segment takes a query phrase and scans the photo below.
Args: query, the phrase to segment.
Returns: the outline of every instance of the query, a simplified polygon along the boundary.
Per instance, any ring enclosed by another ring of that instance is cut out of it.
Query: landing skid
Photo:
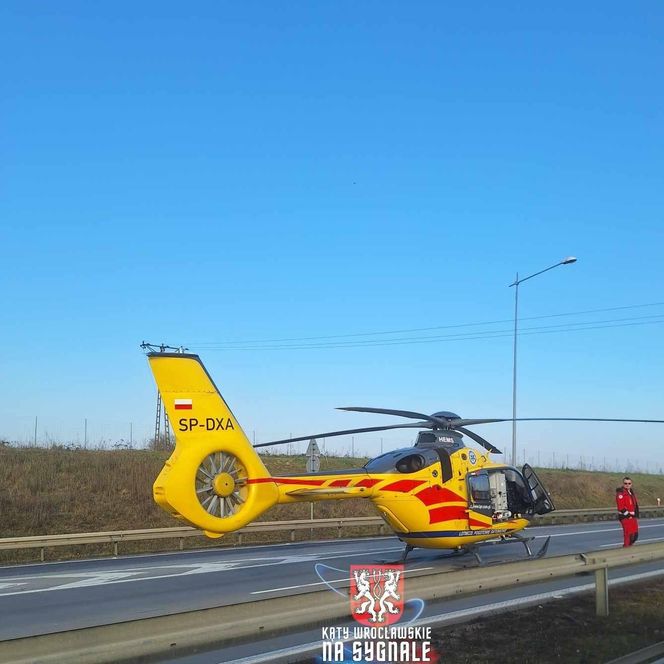
[[[534,537],[524,537],[518,533],[511,533],[513,534],[503,536],[498,540],[485,542],[464,547],[458,547],[452,551],[452,556],[462,555],[470,553],[475,557],[479,566],[487,564],[497,564],[508,561],[493,561],[490,563],[485,563],[482,559],[479,552],[480,547],[489,546],[496,546],[502,544],[508,544],[517,542],[524,545],[528,559],[539,559],[546,555],[551,537],[547,538],[539,550],[534,554],[529,544],[536,538]],[[416,548],[407,543],[400,559],[397,564],[405,564],[408,554]]]
[[[536,537],[524,537],[518,533],[513,533],[502,537],[501,539],[467,547],[468,551],[473,554],[479,566],[487,564],[498,564],[509,561],[493,561],[489,563],[485,563],[482,559],[479,552],[480,546],[495,546],[503,544],[508,544],[516,542],[523,544],[527,555],[527,559],[540,559],[546,555],[551,537],[547,537],[544,543],[536,553],[533,553],[530,544]]]

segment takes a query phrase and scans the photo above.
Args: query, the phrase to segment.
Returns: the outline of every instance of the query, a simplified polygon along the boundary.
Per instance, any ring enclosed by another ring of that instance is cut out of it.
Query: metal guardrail
[[[552,513],[541,516],[537,516],[533,521],[534,525],[547,524],[554,525],[567,522],[572,518],[578,521],[592,521],[617,520],[617,513],[615,508],[587,508],[580,510],[556,510]],[[664,506],[644,506],[640,508],[640,518],[645,518],[664,517]]]
[[[184,539],[190,537],[204,537],[204,533],[199,529],[188,527],[182,527],[64,534],[7,538],[0,539],[0,550],[14,550],[34,548],[40,548],[42,562],[44,558],[44,550],[48,547],[69,546],[91,544],[112,544],[113,554],[117,556],[119,544],[123,542],[163,539],[178,539],[180,551],[184,546]],[[336,529],[339,539],[346,527],[379,526],[382,535],[388,532],[382,517],[371,517],[358,517],[285,521],[255,522],[233,533],[238,537],[237,543],[242,544],[244,535],[263,532],[290,531],[290,540],[295,542],[295,531],[300,530],[327,529]]]
[[[182,613],[0,642],[0,661],[18,664],[59,664],[64,661],[77,664],[135,661],[142,657],[179,656],[197,649],[217,647],[244,640],[268,637],[288,629],[328,625],[350,616],[348,598],[324,589],[300,594]],[[502,589],[519,584],[540,582],[590,572],[595,572],[597,614],[608,615],[608,570],[617,567],[664,560],[664,544],[657,543],[619,549],[502,564],[498,567],[477,568],[406,576],[407,595],[425,600],[448,598]]]
[[[120,543],[125,542],[164,539],[179,539],[179,550],[184,549],[184,539],[190,537],[204,537],[203,532],[192,527],[164,528],[32,536],[0,539],[0,551],[39,548],[41,561],[44,561],[45,549],[51,547],[97,544],[111,544],[113,549],[113,555],[117,556]],[[307,520],[254,522],[236,532],[237,544],[243,544],[243,537],[255,533],[267,532],[290,531],[290,540],[295,542],[295,531],[302,530],[336,529],[337,537],[341,538],[344,529],[353,527],[378,526],[381,534],[391,533],[380,516]],[[617,518],[615,508],[591,508],[578,510],[557,510],[553,513],[534,518],[533,525],[552,525],[571,521],[613,520]],[[664,516],[664,507],[648,506],[641,508],[641,518]]]

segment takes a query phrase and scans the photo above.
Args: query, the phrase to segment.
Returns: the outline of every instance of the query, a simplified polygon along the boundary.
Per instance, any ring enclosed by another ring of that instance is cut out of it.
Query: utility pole
[[[170,424],[160,392],[157,390],[157,405],[155,421],[155,427],[154,442],[156,447],[159,448],[160,437],[161,433],[161,419],[163,410],[164,430],[164,442],[170,446]],[[184,354],[189,349],[182,346],[178,347],[172,347],[162,343],[158,345],[143,341],[140,347],[150,353],[165,353],[169,351],[176,353]]]
[[[156,412],[155,425],[154,442],[156,449],[159,449],[161,426],[162,400],[159,390],[157,392],[157,401]]]
[[[166,445],[170,447],[170,423],[169,419],[165,410],[165,404],[164,406],[164,434]]]

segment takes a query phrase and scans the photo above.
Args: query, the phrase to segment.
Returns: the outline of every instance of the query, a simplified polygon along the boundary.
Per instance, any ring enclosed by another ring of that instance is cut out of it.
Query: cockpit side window
[[[402,473],[411,473],[419,471],[425,466],[425,460],[421,454],[412,454],[403,458],[397,462],[396,467],[397,470]]]
[[[491,503],[491,495],[489,478],[485,472],[474,475],[468,475],[468,482],[470,493],[472,503]]]

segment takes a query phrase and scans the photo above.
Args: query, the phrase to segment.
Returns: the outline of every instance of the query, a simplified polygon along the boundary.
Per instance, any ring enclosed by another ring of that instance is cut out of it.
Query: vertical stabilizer
[[[148,359],[176,439],[175,449],[153,485],[154,500],[165,510],[201,529],[212,537],[241,528],[274,504],[278,498],[278,491],[262,461],[252,446],[197,355],[178,353],[149,353]]]

